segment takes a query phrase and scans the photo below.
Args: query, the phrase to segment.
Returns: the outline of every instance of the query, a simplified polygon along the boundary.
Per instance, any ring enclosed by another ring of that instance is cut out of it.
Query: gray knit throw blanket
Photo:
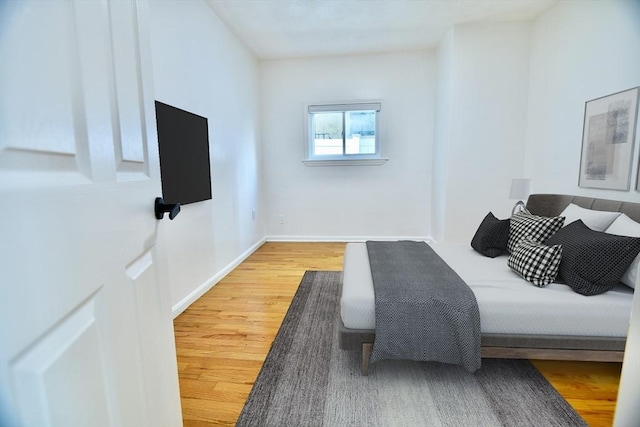
[[[480,315],[475,295],[453,269],[426,243],[409,241],[389,242],[368,241],[367,246],[375,293],[376,332],[371,362],[389,359],[400,359],[422,361],[433,361],[461,365],[470,372],[475,372],[481,366],[480,347]]]

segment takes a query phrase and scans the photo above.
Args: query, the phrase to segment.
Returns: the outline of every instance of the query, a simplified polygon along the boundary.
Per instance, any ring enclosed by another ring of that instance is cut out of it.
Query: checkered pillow
[[[531,214],[528,210],[513,214],[510,220],[509,239],[507,246],[509,253],[512,253],[519,241],[527,236],[536,242],[543,242],[551,236],[562,227],[565,218],[560,216],[558,217],[544,217]]]
[[[562,245],[547,246],[535,241],[527,236],[521,240],[516,246],[509,257],[508,262],[508,266],[515,272],[528,281],[539,287],[543,287],[554,281],[557,276],[562,255]]]

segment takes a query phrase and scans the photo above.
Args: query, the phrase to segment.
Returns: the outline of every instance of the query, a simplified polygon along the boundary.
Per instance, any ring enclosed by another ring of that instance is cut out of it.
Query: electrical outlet
[[[285,216],[283,215],[279,215],[278,220],[279,218],[279,224],[284,224],[285,222]]]

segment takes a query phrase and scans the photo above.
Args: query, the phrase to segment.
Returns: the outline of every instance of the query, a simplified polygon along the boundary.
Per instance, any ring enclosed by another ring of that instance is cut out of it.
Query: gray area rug
[[[461,367],[434,362],[382,361],[371,365],[368,378],[360,375],[360,353],[343,351],[338,345],[339,300],[342,272],[307,271],[302,281],[238,420],[237,426],[543,426],[587,426],[582,419],[554,389],[529,361],[523,360],[483,359],[481,369],[473,374]]]

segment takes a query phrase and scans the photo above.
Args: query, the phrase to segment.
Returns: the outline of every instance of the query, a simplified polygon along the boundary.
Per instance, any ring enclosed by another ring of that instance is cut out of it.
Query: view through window
[[[309,157],[318,159],[327,158],[379,158],[379,144],[377,132],[378,126],[378,114],[380,110],[380,104],[373,104],[349,104],[309,106],[309,122],[310,126],[309,139]]]

